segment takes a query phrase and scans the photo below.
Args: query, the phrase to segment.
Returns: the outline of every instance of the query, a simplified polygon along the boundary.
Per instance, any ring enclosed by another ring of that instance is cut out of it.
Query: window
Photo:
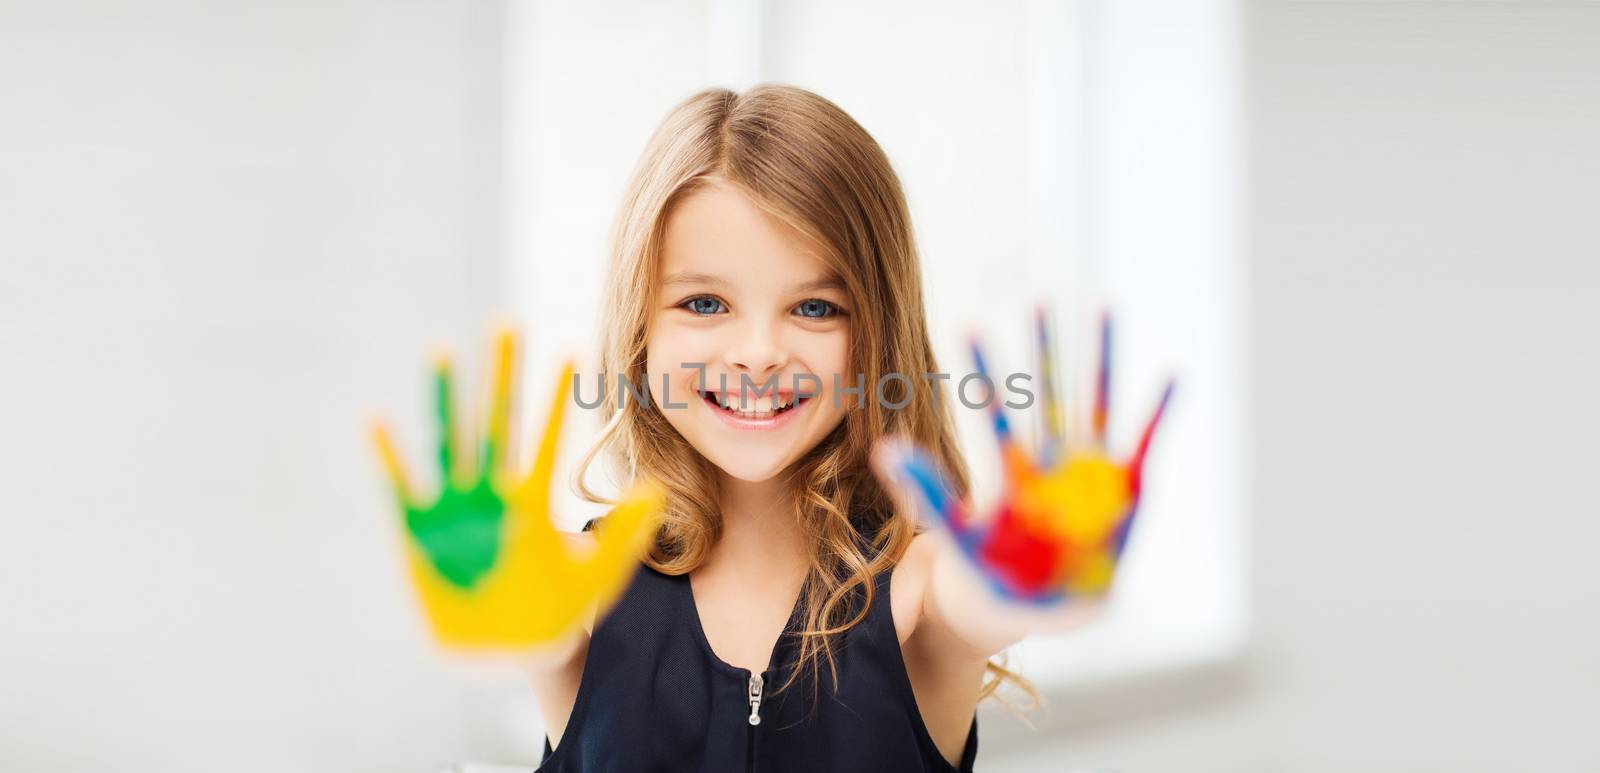
[[[1108,300],[1115,314],[1111,439],[1115,453],[1125,454],[1170,373],[1179,384],[1149,460],[1144,504],[1108,617],[1091,629],[1024,642],[1011,662],[1047,691],[1231,657],[1245,635],[1245,371],[1240,176],[1236,138],[1235,6],[1221,0],[1196,3],[1106,2],[954,4],[935,13],[909,2],[681,0],[636,6],[626,24],[592,6],[543,0],[515,6],[510,42],[508,243],[513,301],[528,329],[530,373],[552,372],[558,351],[588,352],[591,329],[561,321],[592,318],[610,223],[627,175],[648,135],[672,104],[710,84],[739,88],[770,79],[810,88],[839,104],[878,138],[905,184],[924,266],[930,320],[944,370],[960,374],[971,369],[961,343],[967,331],[982,331],[999,371],[1032,370],[1031,305],[1047,292],[1063,335],[1062,360],[1086,387],[1097,303]],[[997,479],[988,427],[976,412],[959,412],[979,500],[993,494]],[[576,524],[595,510],[574,498],[559,505]],[[544,404],[549,385],[529,384],[531,404]]]

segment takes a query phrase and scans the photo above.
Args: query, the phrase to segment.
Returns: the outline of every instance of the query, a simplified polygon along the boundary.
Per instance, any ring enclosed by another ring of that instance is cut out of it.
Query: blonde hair
[[[833,102],[801,88],[764,83],[741,94],[722,88],[705,89],[675,106],[652,136],[635,167],[615,222],[602,311],[600,365],[607,385],[626,375],[629,384],[645,385],[646,344],[664,224],[674,204],[712,177],[735,184],[761,208],[824,247],[821,258],[844,280],[851,316],[848,373],[863,374],[870,393],[883,373],[900,373],[936,388],[917,374],[939,372],[927,330],[918,258],[904,194],[884,152],[868,133]],[[803,588],[799,662],[779,690],[788,688],[804,672],[815,676],[826,661],[836,690],[835,639],[863,620],[873,599],[873,577],[900,561],[918,528],[912,515],[898,512],[869,469],[868,454],[877,439],[895,432],[914,440],[942,464],[959,495],[968,492],[969,472],[956,444],[951,400],[907,396],[907,381],[891,378],[884,386],[882,402],[906,407],[893,411],[873,398],[861,401],[834,430],[785,472],[798,519],[814,548]],[[686,574],[704,562],[722,530],[716,469],[686,442],[654,406],[621,398],[621,390],[602,389],[603,432],[577,469],[577,493],[590,502],[614,504],[615,500],[596,495],[585,482],[587,469],[603,448],[629,479],[643,473],[662,482],[668,492],[664,520],[645,563],[666,574]],[[1019,676],[991,660],[979,699],[992,695],[1001,682],[1013,682],[1037,701],[1037,692]]]

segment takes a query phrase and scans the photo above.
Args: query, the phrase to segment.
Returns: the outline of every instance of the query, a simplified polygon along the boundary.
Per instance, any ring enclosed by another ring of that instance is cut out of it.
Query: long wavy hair
[[[741,93],[721,88],[702,90],[675,106],[650,139],[636,165],[615,222],[601,311],[600,365],[606,385],[625,375],[631,385],[645,385],[646,344],[665,222],[674,204],[711,176],[735,184],[762,209],[826,248],[822,257],[844,280],[850,309],[849,373],[862,373],[870,386],[884,373],[917,374],[939,372],[927,329],[918,256],[902,187],[883,150],[865,130],[834,103],[805,89],[764,83]],[[955,440],[952,400],[907,393],[919,381],[932,390],[941,383],[912,375],[911,384],[893,378],[884,385],[883,402],[906,407],[893,411],[873,399],[858,401],[838,427],[783,473],[808,545],[814,546],[800,601],[805,626],[799,636],[799,662],[778,690],[788,689],[801,675],[817,676],[825,662],[837,690],[834,654],[839,637],[864,619],[874,594],[873,577],[900,561],[918,528],[911,513],[899,513],[868,467],[868,453],[879,438],[895,433],[911,438],[942,464],[958,494],[967,495],[969,472]],[[668,494],[663,521],[645,563],[666,574],[688,574],[706,559],[722,530],[718,476],[713,465],[684,440],[652,403],[621,398],[621,390],[602,389],[602,432],[576,469],[575,489],[587,502],[616,504],[588,488],[587,469],[603,450],[626,479],[645,474],[662,482]],[[991,696],[1001,682],[1012,682],[1037,700],[1037,693],[1019,676],[992,660],[979,699]]]

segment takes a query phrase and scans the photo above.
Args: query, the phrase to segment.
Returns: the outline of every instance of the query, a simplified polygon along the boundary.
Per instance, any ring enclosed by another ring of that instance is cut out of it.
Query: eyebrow
[[[676,272],[666,277],[662,283],[666,286],[685,284],[705,284],[722,287],[726,287],[729,283],[723,278],[709,274],[697,272]],[[830,289],[843,291],[845,286],[841,279],[834,275],[830,275],[819,279],[800,283],[791,287],[789,291],[794,293]]]

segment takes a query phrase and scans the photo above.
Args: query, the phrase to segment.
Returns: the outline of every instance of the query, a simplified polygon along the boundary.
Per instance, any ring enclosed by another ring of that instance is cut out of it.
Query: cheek
[[[685,367],[685,362],[694,365],[708,362],[702,337],[695,335],[695,331],[686,330],[667,322],[652,326],[646,337],[646,371],[652,400],[661,405],[668,398],[675,404],[683,403],[685,394],[692,395],[699,386],[701,367]],[[663,378],[671,385],[666,387],[668,393],[663,393]]]
[[[853,406],[854,395],[836,397],[835,380],[840,388],[855,388],[856,381],[849,365],[849,331],[838,331],[823,335],[814,336],[804,344],[804,350],[801,354],[806,370],[819,377],[822,396],[821,413],[831,415],[827,422],[831,428]]]
[[[654,368],[678,370],[683,362],[703,362],[710,341],[706,331],[668,319],[662,319],[652,326],[646,337],[646,349],[647,361]]]
[[[668,373],[677,369],[678,362],[682,362],[688,340],[682,330],[673,324],[671,318],[657,318],[645,332],[645,366],[650,369],[650,373]]]
[[[808,343],[807,350],[804,356],[804,361],[830,384],[832,375],[837,373],[841,376],[843,383],[853,383],[853,379],[848,373],[849,337],[847,331],[837,331],[828,334]]]
[[[651,332],[647,334],[646,347],[645,377],[654,403],[658,404],[662,397],[661,392],[662,386],[661,382],[663,373],[672,373],[677,358],[672,350],[670,335],[663,335],[660,326],[652,326]]]

